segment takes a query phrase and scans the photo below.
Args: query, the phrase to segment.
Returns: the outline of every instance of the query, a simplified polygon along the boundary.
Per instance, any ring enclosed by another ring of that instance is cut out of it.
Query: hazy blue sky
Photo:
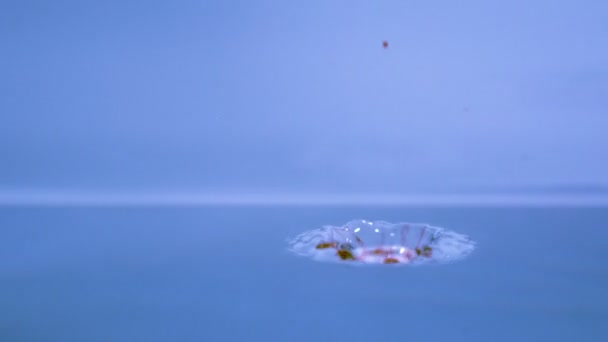
[[[0,189],[60,189],[186,191],[269,189],[285,191],[371,191],[388,192],[482,186],[515,186],[531,184],[608,183],[608,2],[604,1],[285,1],[3,1],[0,5]],[[388,51],[381,48],[385,38],[390,44]]]

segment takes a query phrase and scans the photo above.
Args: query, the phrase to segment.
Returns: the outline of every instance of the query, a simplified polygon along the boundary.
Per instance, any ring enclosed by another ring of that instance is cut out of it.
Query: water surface
[[[608,232],[605,228],[608,217],[606,209],[399,208],[329,207],[208,207],[6,208],[0,209],[0,340],[5,341],[390,341],[418,340],[435,341],[608,341]],[[425,222],[471,236],[478,248],[466,259],[453,264],[413,267],[358,267],[321,263],[289,254],[286,239],[326,224],[342,224],[353,218],[394,221]]]

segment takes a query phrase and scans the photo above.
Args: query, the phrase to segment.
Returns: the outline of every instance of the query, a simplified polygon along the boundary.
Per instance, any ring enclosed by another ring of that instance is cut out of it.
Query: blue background
[[[608,189],[608,1],[303,1],[0,1],[0,341],[407,341],[608,341],[608,244],[607,218]],[[428,223],[471,236],[478,246],[469,258],[453,264],[422,267],[354,267],[316,262],[287,253],[287,238],[326,224],[340,225],[354,218]],[[442,194],[498,195],[494,198],[436,197]],[[414,195],[411,201],[391,195]]]
[[[543,186],[605,186],[608,182],[608,115],[608,4],[604,1],[510,1],[501,3],[482,1],[314,1],[303,2],[275,1],[2,1],[0,10],[0,190],[57,191],[62,190],[168,192],[348,192],[427,192]],[[389,50],[382,49],[382,40],[390,42]]]

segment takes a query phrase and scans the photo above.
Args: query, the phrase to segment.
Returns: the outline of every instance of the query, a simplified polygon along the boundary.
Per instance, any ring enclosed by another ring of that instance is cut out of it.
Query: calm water
[[[608,341],[608,209],[482,209],[334,208],[147,208],[0,208],[0,341],[407,341]],[[287,238],[325,224],[340,224],[354,218],[425,222],[466,234],[477,242],[477,248],[469,258],[454,264],[417,267],[356,267],[319,263],[287,253]]]

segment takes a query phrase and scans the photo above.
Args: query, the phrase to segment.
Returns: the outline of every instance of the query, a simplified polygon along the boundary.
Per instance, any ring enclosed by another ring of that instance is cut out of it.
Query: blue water
[[[408,341],[608,341],[608,209],[575,209],[343,208],[331,207],[273,208],[127,207],[121,208],[0,208],[0,341]],[[316,262],[288,253],[286,239],[325,224],[340,224],[354,218],[394,221],[424,222],[466,234],[477,243],[477,248],[467,259],[453,264],[412,267],[358,267]]]

